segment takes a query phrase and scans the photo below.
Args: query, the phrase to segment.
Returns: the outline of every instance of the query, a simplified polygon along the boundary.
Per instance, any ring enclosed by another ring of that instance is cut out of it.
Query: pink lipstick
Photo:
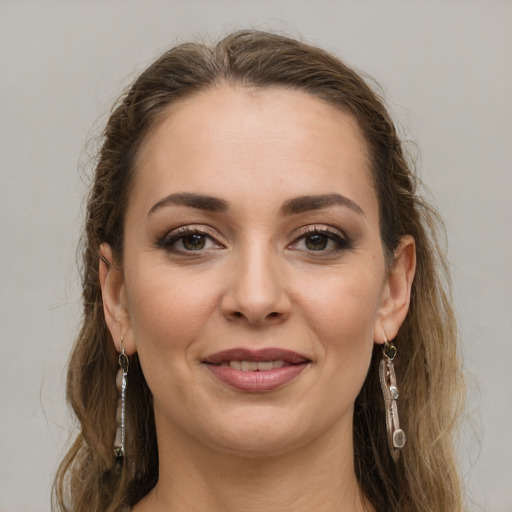
[[[292,351],[275,348],[268,348],[257,350],[252,350],[241,348],[235,348],[210,355],[202,362],[205,366],[217,379],[238,390],[249,392],[261,392],[274,390],[294,380],[308,365],[311,361],[302,355]]]

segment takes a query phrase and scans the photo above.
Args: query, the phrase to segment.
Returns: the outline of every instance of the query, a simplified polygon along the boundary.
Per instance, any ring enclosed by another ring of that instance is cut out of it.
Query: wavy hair
[[[410,309],[395,341],[399,349],[396,365],[402,425],[409,438],[396,465],[387,448],[384,405],[377,371],[382,349],[375,346],[369,373],[356,401],[353,421],[355,470],[363,493],[379,511],[409,512],[462,511],[463,501],[453,446],[453,432],[461,409],[464,388],[457,356],[457,330],[452,307],[448,266],[436,235],[443,229],[438,215],[418,193],[418,181],[405,156],[399,136],[383,102],[361,76],[337,58],[319,48],[283,36],[257,31],[243,31],[232,34],[214,45],[187,43],[167,51],[139,76],[114,107],[104,131],[88,201],[82,244],[83,319],[69,363],[66,394],[81,429],[61,464],[54,485],[54,506],[61,512],[114,512],[133,505],[151,490],[158,480],[158,453],[151,395],[136,355],[132,356],[127,404],[127,453],[123,467],[116,466],[113,451],[115,430],[117,353],[105,322],[98,272],[100,243],[108,242],[117,260],[122,262],[124,217],[138,151],[150,131],[166,113],[170,104],[223,83],[254,88],[286,88],[306,92],[355,117],[367,145],[380,209],[381,240],[389,262],[403,235],[409,234],[416,240],[417,270],[412,287]]]

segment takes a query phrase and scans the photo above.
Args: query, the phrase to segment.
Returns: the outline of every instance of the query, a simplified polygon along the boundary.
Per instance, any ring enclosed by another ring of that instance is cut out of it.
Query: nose
[[[252,326],[260,326],[281,323],[290,316],[291,305],[285,284],[285,274],[279,264],[278,257],[268,246],[261,244],[257,247],[253,244],[238,253],[233,264],[229,270],[228,284],[221,301],[222,315],[228,320],[246,323]]]

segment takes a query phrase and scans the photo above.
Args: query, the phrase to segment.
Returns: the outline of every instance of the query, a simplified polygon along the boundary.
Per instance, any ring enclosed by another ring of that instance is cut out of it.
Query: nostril
[[[275,312],[273,312],[268,315],[269,318],[273,318],[279,316],[279,313]]]

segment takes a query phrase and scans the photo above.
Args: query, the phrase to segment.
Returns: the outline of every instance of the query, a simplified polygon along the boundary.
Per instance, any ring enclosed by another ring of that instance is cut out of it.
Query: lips
[[[204,361],[204,363],[218,365],[225,361],[241,361],[264,362],[281,360],[290,364],[299,364],[308,361],[307,358],[295,352],[287,350],[275,348],[269,348],[257,350],[252,350],[241,348],[237,348],[219,352],[209,356]]]
[[[215,378],[235,389],[248,392],[256,392],[271,391],[281,387],[296,379],[311,361],[302,355],[292,351],[275,348],[267,348],[254,351],[242,348],[237,348],[216,353],[207,357],[203,362],[206,367]]]

